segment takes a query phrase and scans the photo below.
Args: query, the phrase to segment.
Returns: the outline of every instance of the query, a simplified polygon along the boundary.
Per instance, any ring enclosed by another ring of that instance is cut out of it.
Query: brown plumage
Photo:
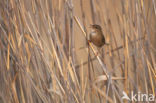
[[[100,48],[101,47],[105,44],[105,38],[103,34],[102,29],[99,25],[93,24],[95,25],[91,25],[92,31],[90,34],[90,42],[91,42],[96,46]]]

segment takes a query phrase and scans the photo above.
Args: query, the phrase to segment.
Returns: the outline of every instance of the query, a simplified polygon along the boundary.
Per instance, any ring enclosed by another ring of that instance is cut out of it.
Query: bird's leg
[[[99,48],[97,49],[100,54],[102,54],[102,48]]]
[[[95,54],[95,56],[97,56],[102,53],[102,51],[101,53],[102,48],[97,48],[97,50]]]
[[[99,53],[97,51],[95,54],[96,58],[97,57]]]

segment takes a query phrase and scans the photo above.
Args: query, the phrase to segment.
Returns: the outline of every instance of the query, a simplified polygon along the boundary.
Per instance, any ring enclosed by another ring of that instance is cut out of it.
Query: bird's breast
[[[101,47],[104,43],[106,41],[103,41],[104,37],[102,33],[100,32],[99,32],[93,31],[95,32],[91,32],[90,35],[90,39],[93,44],[99,47]]]

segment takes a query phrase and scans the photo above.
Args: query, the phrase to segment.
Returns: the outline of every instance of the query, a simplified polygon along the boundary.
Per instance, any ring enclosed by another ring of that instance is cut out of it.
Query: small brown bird
[[[89,37],[90,40],[89,41],[91,42],[96,46],[100,48],[105,44],[107,44],[105,42],[105,38],[103,34],[101,26],[100,26],[96,24],[92,25],[91,26],[92,30],[90,34],[90,39]]]

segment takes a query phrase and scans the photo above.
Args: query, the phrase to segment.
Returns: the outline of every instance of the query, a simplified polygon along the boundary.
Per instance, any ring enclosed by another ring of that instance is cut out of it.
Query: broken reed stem
[[[88,43],[92,50],[97,59],[102,67],[102,68],[106,75],[108,81],[109,78],[109,75],[108,75],[106,66],[104,64],[100,58],[97,54],[93,46],[89,40]],[[83,33],[85,37],[86,39],[87,37],[87,35],[83,28],[78,20],[76,16],[74,16],[74,19],[80,28]]]

